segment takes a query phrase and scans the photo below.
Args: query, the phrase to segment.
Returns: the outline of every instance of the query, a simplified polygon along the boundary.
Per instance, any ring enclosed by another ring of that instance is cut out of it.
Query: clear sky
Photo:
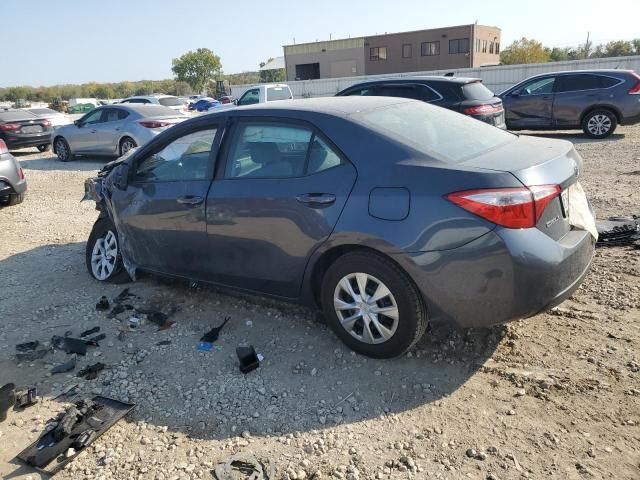
[[[268,2],[244,0],[230,1],[199,0],[0,0],[0,31],[3,44],[0,48],[0,86],[57,84],[171,78],[171,60],[189,50],[201,47],[209,48],[221,57],[223,69],[227,74],[257,69],[259,62],[283,54],[281,45],[328,39],[388,32],[394,32],[473,23],[499,26],[502,30],[502,47],[522,36],[538,39],[548,46],[574,46],[585,41],[588,30],[594,43],[640,37],[640,0],[621,0],[605,2],[592,0],[539,0],[527,2],[484,0],[433,1],[429,0],[272,0]]]

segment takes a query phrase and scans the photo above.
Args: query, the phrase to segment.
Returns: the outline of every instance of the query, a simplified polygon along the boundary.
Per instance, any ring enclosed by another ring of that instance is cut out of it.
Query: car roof
[[[470,83],[482,82],[482,79],[473,77],[436,76],[400,76],[396,77],[389,77],[357,83],[349,87],[344,89],[344,91],[353,87],[358,87],[366,85],[389,83],[399,83],[422,82],[431,82],[435,81],[440,82],[445,82],[462,85]]]
[[[159,95],[139,95],[127,97],[122,100],[126,100],[133,99],[150,99],[154,98],[156,99],[170,97],[176,97],[172,95],[157,94]]]
[[[579,74],[601,74],[603,75],[628,74],[634,71],[633,70],[619,69],[594,69],[592,70],[569,70],[561,71],[547,72],[531,76],[526,79],[527,80],[533,78],[547,76],[556,75]]]
[[[140,114],[140,115],[145,116],[152,110],[156,111],[156,113],[158,109],[164,109],[168,110],[167,115],[176,115],[176,111],[168,107],[156,104],[137,104],[119,104],[107,105],[99,107],[100,109],[113,108],[121,109]],[[157,116],[157,112],[156,114],[153,116]]]

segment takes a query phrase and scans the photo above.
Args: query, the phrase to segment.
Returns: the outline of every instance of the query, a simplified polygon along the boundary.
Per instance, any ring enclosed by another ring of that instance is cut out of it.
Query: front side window
[[[100,123],[103,121],[102,115],[104,110],[100,109],[101,110],[95,110],[89,113],[84,117],[80,120],[80,123],[84,125],[91,125],[95,124]]]
[[[113,122],[121,120],[127,117],[129,115],[126,111],[118,109],[112,108],[110,108],[105,111],[105,116],[104,121],[107,122]]]
[[[536,80],[524,85],[520,90],[520,95],[537,95],[550,94],[553,92],[553,88],[555,80],[555,77],[545,78]]]
[[[449,40],[449,54],[464,54],[469,53],[469,38],[464,38],[462,39],[455,39]]]
[[[207,173],[210,154],[217,130],[213,128],[199,131],[186,135],[175,140],[158,152],[151,155],[138,164],[135,175],[135,180],[145,182],[202,180],[207,178]]]
[[[370,49],[370,60],[373,61],[377,61],[386,60],[387,58],[387,51],[386,47],[373,47],[371,48]]]
[[[440,54],[440,41],[435,41],[433,42],[423,42],[421,45],[421,56],[436,56]]]
[[[402,49],[402,58],[411,58],[412,56],[412,45],[410,44],[403,44]]]
[[[252,89],[244,93],[238,102],[238,106],[246,105],[250,105],[259,103],[259,93],[260,93],[259,89]]]

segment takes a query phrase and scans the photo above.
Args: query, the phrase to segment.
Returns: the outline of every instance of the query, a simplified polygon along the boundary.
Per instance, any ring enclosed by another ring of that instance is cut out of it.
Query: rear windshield
[[[494,93],[486,87],[480,82],[473,82],[462,86],[462,90],[465,98],[469,100],[482,100],[480,101],[488,100],[494,97]]]
[[[267,101],[272,101],[290,99],[291,95],[289,88],[285,87],[268,87],[267,90]]]
[[[419,102],[404,102],[389,106],[360,112],[352,115],[353,118],[389,137],[431,157],[447,163],[457,163],[501,145],[515,140],[516,136],[497,128],[455,112]]]
[[[0,112],[0,122],[16,121],[28,119],[32,119],[36,116],[27,111],[6,111],[4,112]]]
[[[145,105],[138,105],[130,107],[132,111],[133,110],[137,112],[144,117],[169,116],[173,116],[180,115],[180,112],[175,111],[167,107],[156,105],[147,104]]]
[[[180,98],[176,97],[164,97],[159,99],[160,106],[161,105],[166,106],[168,106],[166,107],[183,105],[183,101]]]

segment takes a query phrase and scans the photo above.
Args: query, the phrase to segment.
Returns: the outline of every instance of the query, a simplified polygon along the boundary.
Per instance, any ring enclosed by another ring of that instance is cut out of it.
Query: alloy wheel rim
[[[66,158],[67,156],[67,151],[66,146],[63,141],[59,140],[56,143],[56,151],[58,158],[62,160]]]
[[[396,332],[399,321],[399,311],[397,303],[393,295],[387,286],[374,276],[364,273],[359,272],[346,275],[338,283],[334,291],[334,308],[341,326],[352,336],[363,343],[372,344],[379,344],[390,340]]]
[[[134,147],[133,143],[129,141],[125,141],[122,145],[122,155],[124,155],[130,151]]]
[[[599,114],[591,117],[588,122],[588,129],[592,134],[597,135],[602,135],[606,133],[610,130],[611,126],[611,119],[607,115]]]
[[[115,268],[118,251],[117,239],[115,235],[110,229],[106,234],[95,242],[92,253],[91,262],[92,274],[99,280],[105,280],[111,276]]]

